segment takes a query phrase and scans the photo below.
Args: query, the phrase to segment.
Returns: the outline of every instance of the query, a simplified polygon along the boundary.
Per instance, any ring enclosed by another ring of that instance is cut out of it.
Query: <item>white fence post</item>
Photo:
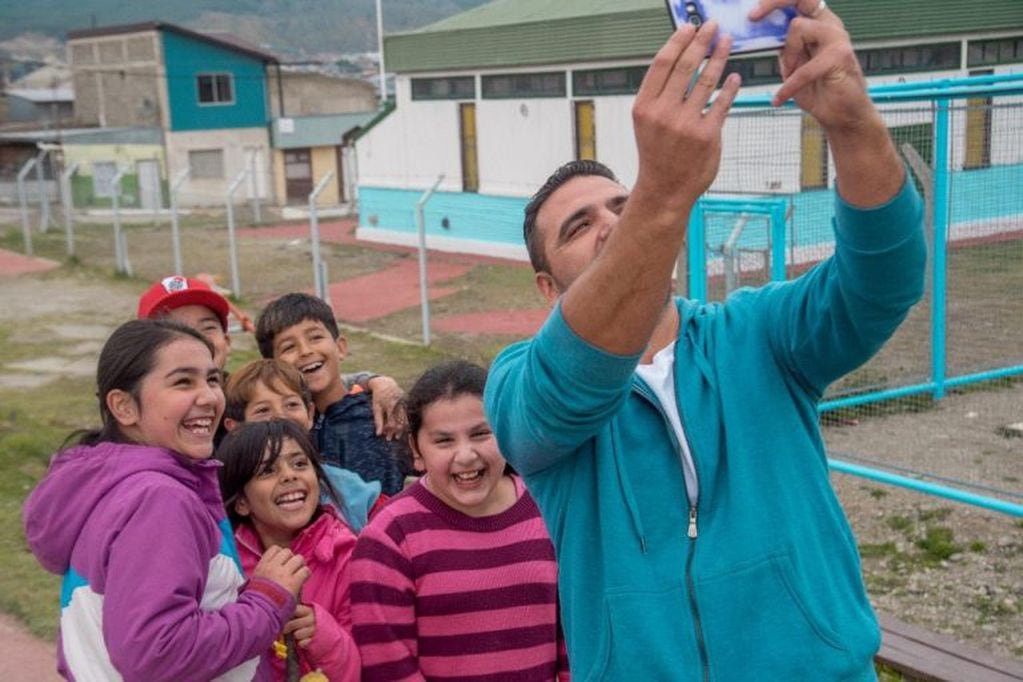
[[[122,179],[127,170],[119,168],[111,181],[112,195],[113,222],[115,245],[115,251],[116,271],[122,274],[129,274],[126,243],[126,239],[122,233],[120,215],[120,189]]]
[[[249,165],[250,181],[248,185],[251,195],[253,219],[256,224],[261,223],[261,208],[259,192],[260,175],[258,173],[258,156],[260,153],[260,148],[254,148],[250,150],[249,159]]]
[[[171,221],[172,243],[174,263],[174,273],[178,275],[184,275],[183,270],[180,237],[180,232],[178,206],[177,198],[179,189],[183,183],[189,176],[189,169],[185,167],[172,182],[170,188],[170,199]]]
[[[46,158],[50,149],[41,149],[37,156],[37,162],[35,166],[36,176],[37,193],[40,204],[40,232],[47,232],[49,228],[50,214],[50,210],[49,199],[46,191],[44,174]]]
[[[426,237],[425,224],[425,205],[444,179],[444,174],[440,174],[432,187],[421,196],[416,205],[416,216],[418,239],[418,254],[423,336],[423,344],[428,347],[431,343],[429,303],[428,293],[427,272]]]
[[[37,157],[33,157],[26,162],[19,171],[17,177],[17,185],[25,249],[26,255],[33,256],[31,229],[29,222],[27,192],[25,185],[25,179],[37,162]]]
[[[73,197],[71,185],[71,178],[77,171],[80,165],[79,162],[74,162],[64,170],[60,177],[60,192],[63,205],[67,255],[72,258],[75,254],[73,220]]]
[[[329,303],[329,298],[327,294],[327,284],[325,274],[321,265],[320,238],[316,199],[334,175],[333,171],[328,171],[324,177],[319,181],[313,190],[308,196],[309,209],[314,280],[314,289],[318,297]]]
[[[233,194],[245,179],[248,173],[248,170],[242,170],[231,183],[228,188],[226,194],[226,202],[228,225],[229,253],[232,288],[233,295],[237,298],[241,295],[238,267],[238,262],[237,249],[235,235],[235,223],[233,205]]]

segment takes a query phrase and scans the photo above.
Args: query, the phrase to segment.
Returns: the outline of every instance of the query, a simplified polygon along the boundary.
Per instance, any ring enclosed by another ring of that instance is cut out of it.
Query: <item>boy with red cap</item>
[[[231,345],[228,329],[228,317],[231,307],[227,299],[204,281],[179,275],[171,275],[163,278],[153,284],[139,299],[137,314],[138,319],[169,319],[177,321],[196,330],[209,340],[214,349],[214,362],[223,373],[227,362]],[[395,437],[400,427],[396,412],[396,406],[403,393],[394,378],[367,372],[343,375],[346,385],[357,385],[371,394],[376,432],[388,438]]]
[[[201,280],[176,275],[166,277],[153,284],[139,299],[137,315],[138,319],[169,319],[180,322],[198,331],[211,342],[214,349],[214,362],[222,372],[225,368],[230,350],[230,337],[228,333],[228,317],[230,306],[226,298]]]

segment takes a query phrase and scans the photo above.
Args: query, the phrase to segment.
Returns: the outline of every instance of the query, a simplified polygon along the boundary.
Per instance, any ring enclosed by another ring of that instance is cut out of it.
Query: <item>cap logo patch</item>
[[[163,279],[161,283],[166,292],[173,293],[189,289],[188,288],[188,284],[186,279],[181,276],[171,276]]]

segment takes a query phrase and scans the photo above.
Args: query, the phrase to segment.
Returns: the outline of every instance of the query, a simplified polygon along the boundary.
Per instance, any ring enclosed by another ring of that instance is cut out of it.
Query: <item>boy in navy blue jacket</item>
[[[320,452],[327,463],[353,471],[367,481],[379,481],[383,492],[389,496],[401,491],[407,471],[396,445],[385,436],[391,435],[375,422],[371,397],[359,385],[351,386],[344,381],[339,368],[347,353],[347,341],[338,328],[333,312],[325,302],[308,294],[290,293],[270,303],[256,321],[256,338],[262,356],[283,361],[300,371],[310,390],[316,408],[313,435]]]

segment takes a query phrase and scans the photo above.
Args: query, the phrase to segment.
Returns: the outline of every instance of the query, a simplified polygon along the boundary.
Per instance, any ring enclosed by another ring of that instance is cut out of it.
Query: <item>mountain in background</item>
[[[194,30],[228,32],[286,58],[311,58],[319,54],[335,54],[377,51],[375,0],[187,0],[180,2],[145,2],[122,0],[36,0],[0,0],[0,41],[7,42],[29,32],[64,40],[66,31],[93,27],[158,20],[178,24]],[[487,0],[382,0],[382,9],[385,34],[418,28],[465,10],[484,4]]]

